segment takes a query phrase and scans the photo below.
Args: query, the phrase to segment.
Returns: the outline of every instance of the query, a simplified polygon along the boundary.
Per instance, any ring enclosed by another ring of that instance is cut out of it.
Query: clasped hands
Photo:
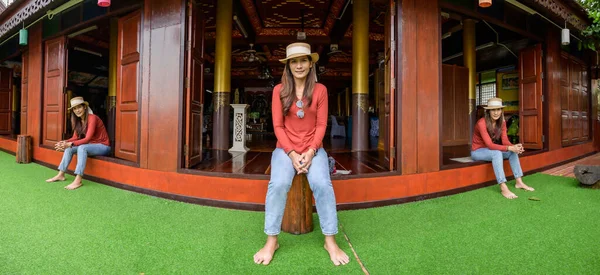
[[[515,153],[520,154],[524,152],[524,148],[523,148],[522,144],[516,144],[508,147],[508,151],[511,151]]]
[[[308,149],[307,151],[301,154],[299,154],[294,151],[292,151],[289,155],[295,170],[297,171],[297,174],[308,173],[308,170],[311,164],[312,164],[312,160],[315,154],[315,150],[311,149]]]
[[[72,146],[72,142],[62,141],[60,141],[55,144],[55,150],[62,152],[67,148],[70,148]]]

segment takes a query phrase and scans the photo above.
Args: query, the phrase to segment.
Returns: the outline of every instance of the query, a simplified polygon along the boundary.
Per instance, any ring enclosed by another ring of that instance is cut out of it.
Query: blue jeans
[[[509,163],[514,175],[515,179],[524,176],[520,164],[518,154],[511,151],[504,152],[497,150],[491,150],[487,148],[481,148],[471,152],[471,159],[478,161],[491,161],[495,175],[498,184],[507,182],[503,168],[503,159],[509,159]]]
[[[84,144],[79,146],[75,146],[65,149],[62,160],[60,164],[58,169],[63,172],[67,171],[68,166],[71,161],[73,154],[77,154],[77,163],[75,173],[77,175],[83,176],[83,174],[86,164],[87,156],[97,156],[108,155],[112,148],[103,144]]]
[[[265,227],[264,232],[268,235],[279,235],[281,228],[282,220],[286,204],[287,194],[290,189],[293,179],[296,173],[291,160],[285,153],[283,149],[277,148],[273,152],[271,162],[271,176],[266,197],[265,208]],[[328,162],[328,158],[325,150],[320,148],[313,159],[307,174],[307,178],[315,199],[317,211],[320,219],[321,230],[324,235],[334,235],[338,233],[338,225],[335,196],[330,177]]]

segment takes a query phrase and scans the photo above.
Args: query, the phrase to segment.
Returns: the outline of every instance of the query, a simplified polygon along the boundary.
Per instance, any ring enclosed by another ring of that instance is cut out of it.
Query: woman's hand
[[[522,148],[522,144],[515,144],[517,145],[513,145],[508,147],[508,151],[515,152],[513,153],[520,154],[524,152],[523,146]]]
[[[300,155],[294,151],[291,151],[288,155],[290,158],[292,162],[294,168],[297,172],[297,174],[303,173],[301,168],[302,166],[301,162],[302,160]]]
[[[312,159],[314,158],[316,151],[313,149],[308,149],[308,151],[304,152],[301,156],[300,154],[301,160],[301,165],[302,173],[308,173],[308,170],[309,168],[312,163]]]
[[[55,144],[55,150],[60,151],[60,152],[64,151],[65,147],[65,141],[60,141]]]

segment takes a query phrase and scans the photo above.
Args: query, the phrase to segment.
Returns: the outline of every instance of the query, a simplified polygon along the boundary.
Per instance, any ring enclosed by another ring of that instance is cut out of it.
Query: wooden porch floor
[[[231,153],[225,150],[207,149],[203,151],[203,161],[197,165],[192,169],[209,172],[241,174],[270,174],[270,164],[272,152],[276,146],[276,139],[274,134],[252,134],[247,141],[247,146],[251,150],[245,154],[237,152]],[[337,170],[347,170],[351,171],[350,175],[368,174],[389,171],[389,162],[385,156],[385,152],[377,149],[377,144],[375,139],[370,142],[371,150],[362,152],[351,152],[349,141],[344,138],[332,138],[326,137],[324,140],[324,147],[329,155],[335,159]]]
[[[595,154],[579,160],[568,163],[542,172],[544,174],[559,176],[569,177],[576,178],[573,172],[575,165],[600,165],[600,152]]]

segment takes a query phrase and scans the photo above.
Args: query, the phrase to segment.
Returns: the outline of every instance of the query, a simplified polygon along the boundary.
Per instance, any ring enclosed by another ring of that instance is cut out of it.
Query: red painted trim
[[[160,171],[137,168],[97,159],[89,159],[86,175],[135,187],[194,198],[218,200],[241,203],[264,204],[265,195],[267,190],[267,180],[205,176]],[[338,204],[369,202],[402,198],[425,195],[479,184],[495,180],[491,164],[482,164],[469,167],[418,174],[349,179],[345,180],[332,180]],[[590,153],[594,151],[594,145],[592,142],[520,158],[524,172],[535,170]],[[62,153],[34,145],[34,160],[56,165],[61,161]],[[16,148],[16,141],[0,138],[0,148],[4,150],[14,152]],[[505,170],[508,176],[512,175],[507,162],[505,162]],[[68,168],[74,170],[75,159]]]

